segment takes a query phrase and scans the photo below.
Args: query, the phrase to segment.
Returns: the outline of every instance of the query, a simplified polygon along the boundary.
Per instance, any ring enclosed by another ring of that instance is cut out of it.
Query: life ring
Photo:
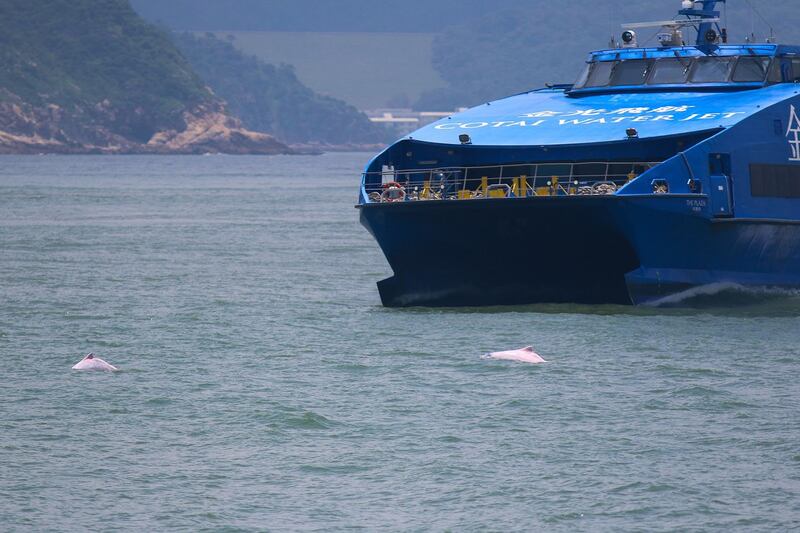
[[[382,186],[384,190],[386,190],[390,188],[394,188],[403,189],[403,186],[397,182],[391,181],[393,182],[388,182],[383,184]]]
[[[406,197],[406,193],[403,187],[398,184],[392,182],[386,185],[384,191],[381,195],[381,201],[386,202],[399,202],[404,201]]]

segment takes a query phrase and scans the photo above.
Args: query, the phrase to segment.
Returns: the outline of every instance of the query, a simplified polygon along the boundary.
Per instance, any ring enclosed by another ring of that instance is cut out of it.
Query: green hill
[[[33,105],[55,104],[68,110],[95,106],[107,100],[117,112],[119,124],[113,124],[117,133],[145,142],[158,130],[179,126],[182,110],[189,106],[210,102],[212,97],[186,61],[172,45],[167,35],[140,19],[123,0],[0,0],[0,87]]]
[[[244,132],[236,120],[225,114],[222,103],[208,89],[164,32],[141,19],[125,0],[0,0],[0,152],[39,151],[85,152],[178,151],[238,151],[231,143],[246,138],[247,149],[269,153],[287,149],[268,136]],[[181,137],[188,130],[193,135]]]
[[[217,95],[225,100],[230,111],[241,119],[246,127],[270,133],[289,143],[318,143],[335,145],[362,144],[379,144],[386,140],[386,131],[372,124],[366,116],[354,107],[334,98],[317,94],[299,81],[292,67],[287,65],[276,66],[240,52],[231,43],[220,39],[211,34],[201,36],[185,33],[175,35],[175,41],[197,72],[208,84]]]

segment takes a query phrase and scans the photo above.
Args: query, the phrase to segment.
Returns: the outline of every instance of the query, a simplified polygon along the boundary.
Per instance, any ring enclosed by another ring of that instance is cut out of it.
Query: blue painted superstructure
[[[435,122],[394,143],[370,162],[364,173],[359,200],[362,224],[375,236],[395,274],[378,285],[386,306],[519,304],[540,302],[643,303],[661,300],[686,289],[715,284],[800,288],[800,47],[765,43],[728,44],[717,22],[716,1],[704,0],[680,11],[684,19],[663,23],[660,48],[637,48],[632,32],[622,47],[592,52],[577,84],[539,89],[491,102]],[[695,45],[685,45],[682,31],[692,26],[699,31]]]

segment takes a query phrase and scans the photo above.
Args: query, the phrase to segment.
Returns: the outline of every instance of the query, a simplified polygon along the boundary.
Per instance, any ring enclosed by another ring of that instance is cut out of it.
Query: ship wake
[[[719,282],[693,287],[643,304],[649,307],[667,308],[674,307],[709,308],[719,307],[742,306],[776,303],[786,301],[795,304],[800,298],[800,289],[792,289],[763,286],[747,286],[730,282]]]

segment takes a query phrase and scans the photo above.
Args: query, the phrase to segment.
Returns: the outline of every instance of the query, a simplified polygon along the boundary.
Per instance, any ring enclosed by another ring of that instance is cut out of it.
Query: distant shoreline
[[[139,151],[117,152],[93,151],[77,151],[69,152],[61,151],[39,152],[32,151],[6,152],[0,152],[0,157],[19,157],[68,156],[72,157],[89,156],[118,157],[126,157],[151,156],[160,157],[177,156],[194,157],[217,156],[229,156],[233,157],[244,156],[294,156],[323,155],[327,153],[364,153],[371,154],[383,149],[386,145],[361,145],[349,146],[335,146],[316,149],[309,147],[290,147],[292,151],[271,153],[245,152],[232,153],[220,152],[193,153],[183,152],[155,152]]]

